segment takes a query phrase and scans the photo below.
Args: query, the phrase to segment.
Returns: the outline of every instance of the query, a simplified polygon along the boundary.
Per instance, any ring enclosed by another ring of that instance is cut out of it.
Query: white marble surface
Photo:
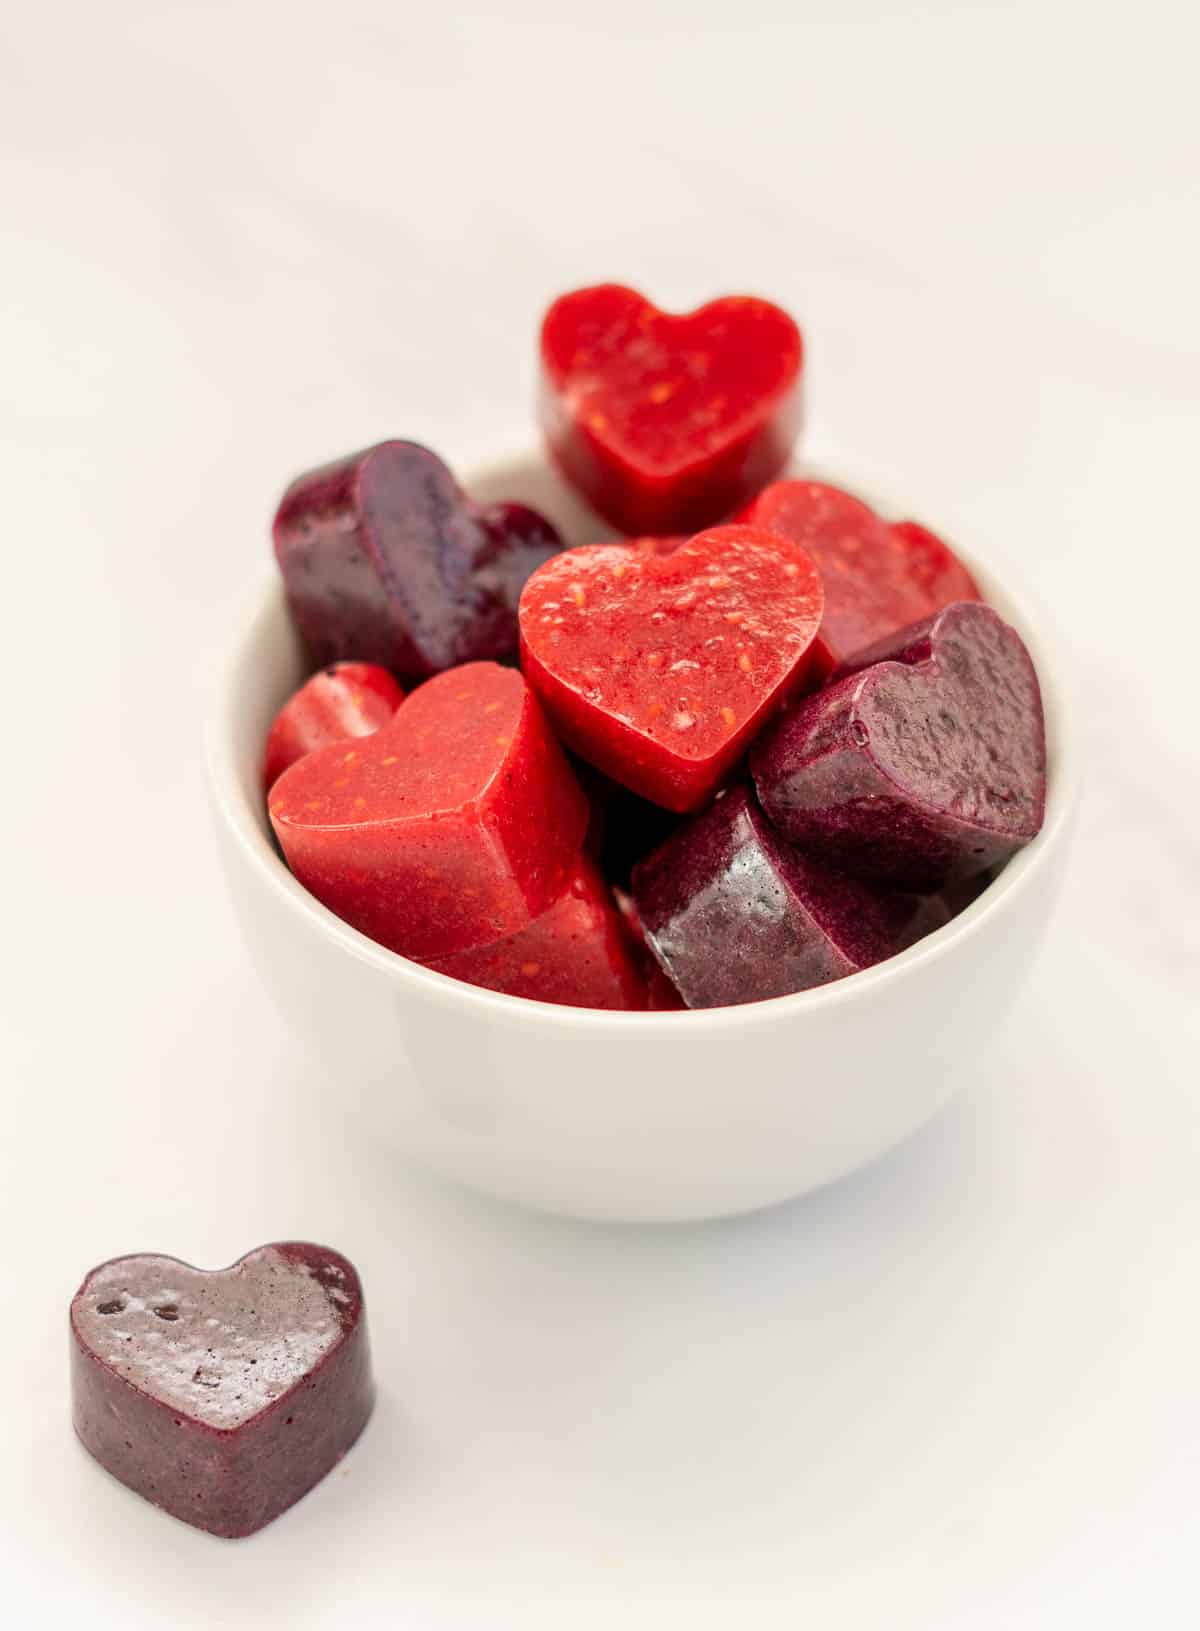
[[[6,689],[0,1026],[0,1559],[6,1624],[114,1626],[514,1628],[689,1625],[921,1631],[1195,1626],[1198,1588],[1198,920],[1195,469],[1200,336],[1193,11],[1158,0],[1124,11],[1081,4],[619,3],[151,5],[11,7],[0,21],[0,459],[4,464]],[[940,501],[978,527],[978,543],[1052,609],[1072,662],[1093,765],[1058,927],[982,1085],[889,1161],[841,1187],[771,1215],[710,1227],[609,1231],[518,1216],[409,1174],[339,1136],[335,1097],[261,999],[221,893],[204,801],[198,742],[205,684],[230,608],[265,557],[264,520],[293,469],[387,434],[416,434],[463,463],[482,445],[526,438],[533,324],[551,293],[605,275],[640,282],[670,305],[746,285],[793,304],[810,334],[812,449],[886,470],[935,525]],[[339,1475],[258,1540],[229,1547],[177,1526],[107,1482],[70,1440],[64,1307],[90,1263],[138,1247],[220,1264],[262,1240],[300,1233],[345,1247],[367,1279],[383,1390],[377,1422]]]

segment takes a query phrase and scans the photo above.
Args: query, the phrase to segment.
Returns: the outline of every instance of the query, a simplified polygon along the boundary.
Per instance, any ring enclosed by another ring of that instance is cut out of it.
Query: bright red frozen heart
[[[584,758],[628,788],[677,812],[696,808],[716,789],[760,727],[803,681],[822,606],[820,578],[808,554],[789,540],[759,528],[736,526],[707,530],[666,556],[640,554],[621,544],[586,546],[555,557],[535,573],[526,585],[519,607],[523,669],[565,741]]]
[[[940,610],[952,602],[982,598],[969,572],[937,536],[914,522],[889,523],[852,495],[826,484],[804,480],[772,483],[743,513],[744,522],[778,531],[809,551],[821,572],[825,591],[825,608],[814,657],[814,666],[823,676],[873,643]]]
[[[389,721],[404,698],[404,692],[386,669],[368,663],[340,662],[316,673],[286,701],[272,723],[265,751],[263,781],[268,791],[281,774],[305,754],[332,743],[369,735]]]
[[[274,784],[269,803],[271,822],[290,866],[304,886],[334,913],[386,947],[417,958],[439,957],[515,934],[554,903],[567,884],[587,823],[587,803],[521,674],[492,663],[476,663],[449,671],[417,688],[383,729],[355,743],[330,745],[298,761]]]
[[[556,300],[545,316],[541,336],[541,419],[550,452],[564,473],[599,513],[627,534],[691,532],[723,519],[785,466],[800,424],[803,340],[792,318],[771,303],[754,297],[724,297],[682,316],[661,311],[633,289],[611,284],[577,290]]]

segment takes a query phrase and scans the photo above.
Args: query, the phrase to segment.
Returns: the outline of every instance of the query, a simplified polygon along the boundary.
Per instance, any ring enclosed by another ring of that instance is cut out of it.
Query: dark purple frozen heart
[[[370,1415],[373,1393],[361,1284],[350,1261],[325,1247],[290,1242],[261,1247],[223,1271],[202,1271],[169,1257],[146,1254],[111,1260],[90,1272],[71,1303],[73,1411],[76,1431],[89,1452],[120,1481],[181,1520],[224,1537],[245,1536],[271,1521],[326,1475],[356,1439]]]
[[[705,1008],[757,1001],[822,985],[883,960],[948,921],[949,911],[941,900],[903,894],[842,876],[789,848],[776,837],[748,790],[736,787],[688,823],[633,871],[633,895],[649,945],[690,1008]]]
[[[403,681],[415,682],[462,662],[512,657],[517,647],[516,607],[529,573],[562,548],[556,529],[535,511],[516,504],[476,505],[462,492],[448,468],[435,454],[413,442],[394,440],[299,476],[286,490],[275,517],[272,537],[294,620],[317,665],[347,658],[384,665]]]
[[[1036,672],[1021,638],[988,607],[961,601],[860,655],[825,689],[803,699],[764,734],[751,755],[751,769],[763,808],[783,837],[846,871],[909,888],[931,889],[1001,863],[1036,835],[1044,818],[1046,765],[1043,711]]]

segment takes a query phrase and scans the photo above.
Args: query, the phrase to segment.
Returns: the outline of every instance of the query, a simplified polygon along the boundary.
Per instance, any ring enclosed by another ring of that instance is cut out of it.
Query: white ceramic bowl
[[[712,1011],[616,1014],[546,1005],[480,990],[424,969],[375,944],[328,912],[292,877],[273,846],[259,780],[263,744],[273,713],[303,677],[301,653],[274,576],[259,590],[223,670],[209,742],[210,773],[230,888],[253,959],[288,1023],[321,1057],[338,1104],[402,1156],[499,1197],[546,1211],[610,1220],[691,1220],[761,1208],[828,1183],[872,1160],[924,1123],[956,1091],[972,1084],[972,1066],[1009,1009],[1052,909],[1076,783],[1071,731],[1054,662],[1026,615],[966,549],[961,551],[988,598],[1023,633],[1038,667],[1047,712],[1049,792],[1045,829],[959,918],[898,957],[835,984],[762,1003]],[[523,499],[553,517],[570,543],[592,542],[606,531],[537,457],[527,456],[484,467],[466,484],[478,497]],[[864,491],[851,474],[806,468],[806,474]],[[868,490],[884,514],[902,511]],[[941,516],[916,504],[904,514]]]

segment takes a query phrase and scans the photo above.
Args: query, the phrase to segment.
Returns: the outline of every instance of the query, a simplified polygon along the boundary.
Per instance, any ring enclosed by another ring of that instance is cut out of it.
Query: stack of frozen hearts
[[[275,548],[293,619],[317,671],[276,716],[264,756],[270,820],[292,872],[328,909],[390,950],[471,984],[546,1002],[605,1009],[698,1008],[757,1001],[818,986],[884,960],[950,920],[1042,826],[1045,794],[1045,737],[1037,675],[1019,635],[983,602],[969,572],[939,537],[915,522],[886,520],[849,493],[809,480],[780,480],[800,423],[801,335],[786,313],[759,299],[722,298],[687,316],[668,316],[628,289],[602,285],[558,299],[543,321],[541,417],[549,454],[564,477],[618,533],[611,541],[571,548],[546,519],[520,503],[474,504],[438,457],[413,441],[391,441],[301,476],[286,490],[274,523]]]

